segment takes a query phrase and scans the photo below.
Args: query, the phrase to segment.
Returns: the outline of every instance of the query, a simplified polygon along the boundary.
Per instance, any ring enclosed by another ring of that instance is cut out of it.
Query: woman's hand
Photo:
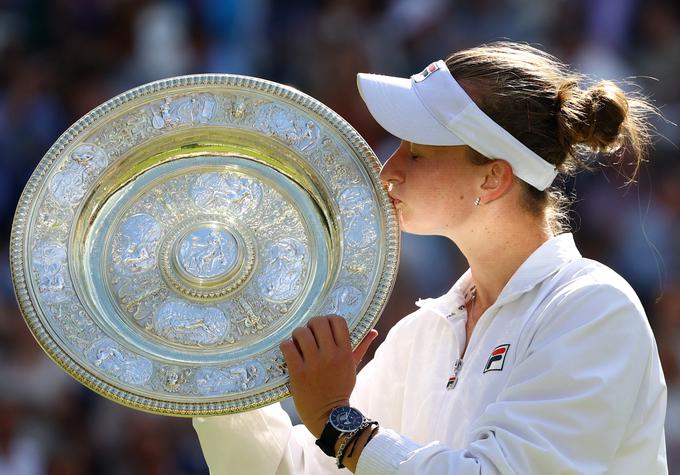
[[[284,340],[280,346],[288,368],[290,379],[290,389],[300,418],[313,435],[318,438],[323,430],[333,407],[349,405],[349,398],[356,381],[356,370],[367,349],[379,333],[372,329],[353,352],[346,320],[339,316],[323,316],[310,319],[306,327],[297,327],[292,334],[292,340]]]

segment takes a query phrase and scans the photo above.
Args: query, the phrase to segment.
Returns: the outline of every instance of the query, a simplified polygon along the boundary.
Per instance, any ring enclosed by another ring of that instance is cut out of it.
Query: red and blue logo
[[[417,82],[421,82],[433,73],[439,70],[439,65],[436,63],[432,63],[426,67],[423,71],[413,76],[414,81]]]
[[[497,346],[492,352],[487,362],[483,373],[490,371],[502,371],[504,364],[505,359],[509,350],[510,344],[502,344],[504,345]]]

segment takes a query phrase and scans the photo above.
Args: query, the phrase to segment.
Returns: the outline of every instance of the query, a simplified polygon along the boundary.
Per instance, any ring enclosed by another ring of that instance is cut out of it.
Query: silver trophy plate
[[[43,158],[27,184],[17,208],[11,239],[11,264],[16,293],[24,318],[40,345],[67,373],[99,394],[132,408],[161,414],[189,416],[235,413],[263,406],[288,397],[288,376],[278,344],[315,314],[339,314],[347,319],[355,347],[375,324],[393,287],[398,259],[399,234],[394,210],[378,177],[380,163],[357,132],[329,108],[293,88],[255,78],[232,75],[201,75],[174,78],[144,85],[117,96],[86,115],[64,133]]]

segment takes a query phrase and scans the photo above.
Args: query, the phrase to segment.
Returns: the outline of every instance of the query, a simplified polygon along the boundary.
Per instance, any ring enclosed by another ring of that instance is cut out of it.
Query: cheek
[[[457,206],[463,200],[464,200],[467,193],[459,188],[455,182],[447,181],[443,182],[435,179],[428,182],[424,187],[424,194],[426,199],[427,205],[433,207],[433,211],[438,208],[447,208],[453,206]]]
[[[473,185],[472,187],[473,178],[464,174],[455,174],[450,170],[445,169],[440,171],[438,176],[433,177],[429,185],[429,189],[434,197],[449,206],[458,206],[463,203],[474,201]]]
[[[462,189],[462,184],[454,182],[440,183],[432,182],[430,186],[425,188],[420,203],[419,209],[425,220],[432,217],[432,221],[443,223],[449,221],[458,221],[465,213],[469,212],[469,208],[468,204],[473,202],[474,200],[469,189]]]

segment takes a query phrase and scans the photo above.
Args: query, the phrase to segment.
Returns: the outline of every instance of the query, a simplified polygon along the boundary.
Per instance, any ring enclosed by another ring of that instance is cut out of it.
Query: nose
[[[380,174],[381,180],[389,184],[398,183],[402,183],[404,180],[404,174],[401,165],[402,160],[401,159],[404,153],[404,142],[395,150],[382,167]]]

